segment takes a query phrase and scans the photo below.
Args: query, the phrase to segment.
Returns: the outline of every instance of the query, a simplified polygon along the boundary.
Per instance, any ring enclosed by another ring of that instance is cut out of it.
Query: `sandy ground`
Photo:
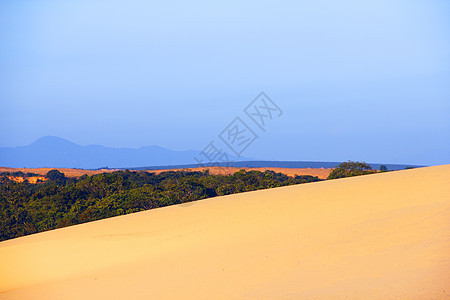
[[[26,178],[19,176],[8,176],[8,180],[9,179],[13,181],[19,182],[23,182],[26,180],[30,183],[34,184],[38,183],[38,181],[42,182],[47,180],[47,178],[43,176],[34,176]]]
[[[247,171],[259,171],[263,172],[267,170],[273,171],[277,173],[282,173],[292,177],[298,175],[306,175],[317,176],[322,179],[326,179],[332,170],[333,169],[321,168],[249,168],[227,167],[198,167],[200,168],[182,169],[178,169],[185,171],[202,171],[209,170],[210,174],[219,175],[230,175],[235,173],[243,169]],[[170,170],[161,170],[147,171],[149,172],[153,172],[157,174],[162,172],[169,171],[178,171],[175,169]]]
[[[450,292],[450,165],[399,171],[277,188],[219,197],[112,218],[0,242],[0,299],[449,299]]]
[[[178,169],[150,170],[145,172],[153,172],[157,174],[167,171],[199,171],[210,170],[211,175],[212,174],[230,175],[242,169],[249,171],[254,170],[263,172],[269,170],[285,174],[289,176],[302,175],[306,175],[317,176],[322,179],[326,179],[331,171],[333,169],[317,168],[247,168],[225,167],[206,167],[208,168],[198,167],[200,168]],[[102,173],[117,171],[113,169],[91,170],[79,169],[57,168],[16,168],[0,167],[0,172],[14,172],[21,171],[25,173],[33,173],[42,175],[46,175],[51,170],[56,169],[64,173],[68,177],[79,177],[85,174],[89,175],[89,176]]]

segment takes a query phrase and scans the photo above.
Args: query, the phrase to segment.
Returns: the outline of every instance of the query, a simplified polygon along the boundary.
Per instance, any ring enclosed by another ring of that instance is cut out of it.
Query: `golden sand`
[[[214,198],[112,218],[0,242],[0,299],[345,299],[444,299],[450,296],[450,165],[391,172],[250,192]]]

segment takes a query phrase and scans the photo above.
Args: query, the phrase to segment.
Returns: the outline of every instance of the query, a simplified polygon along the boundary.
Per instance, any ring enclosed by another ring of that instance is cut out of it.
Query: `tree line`
[[[130,213],[218,196],[316,181],[321,179],[311,176],[300,176],[290,177],[284,174],[271,171],[248,171],[242,170],[232,175],[212,175],[207,171],[201,172],[171,171],[158,174],[125,170],[88,176],[84,175],[78,178],[68,178],[62,173],[57,170],[50,170],[46,176],[48,180],[37,184],[33,184],[26,182],[15,182],[9,179],[9,175],[19,175],[25,177],[30,177],[37,174],[15,173],[0,173],[0,241],[39,232]]]

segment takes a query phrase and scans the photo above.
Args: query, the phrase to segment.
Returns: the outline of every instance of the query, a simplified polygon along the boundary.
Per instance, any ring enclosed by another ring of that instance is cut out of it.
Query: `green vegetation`
[[[371,166],[368,164],[364,162],[359,162],[347,161],[349,162],[344,162],[338,165],[329,175],[327,179],[333,179],[349,177],[362,175],[371,174],[376,172],[376,170],[372,170]]]
[[[25,182],[18,183],[10,180],[7,173],[0,173],[0,241],[38,232],[130,213],[217,196],[315,181],[319,181],[318,177],[306,176],[289,177],[283,174],[270,171],[261,172],[257,171],[246,172],[242,170],[230,176],[218,175],[210,175],[208,171],[202,172],[165,172],[158,174],[143,172],[120,171],[89,176],[84,175],[79,178],[66,178],[63,173],[53,169],[46,176],[49,180],[36,184]]]
[[[25,178],[37,176],[41,176],[41,175],[34,173],[25,173],[21,171],[18,171],[14,172],[4,172],[0,173],[0,178],[3,177],[8,176],[23,177]]]
[[[386,166],[384,165],[380,165],[380,171],[383,172],[387,172],[388,170]]]
[[[61,182],[65,182],[66,178],[64,174],[57,170],[51,170],[46,174],[46,178],[48,178],[50,180]]]

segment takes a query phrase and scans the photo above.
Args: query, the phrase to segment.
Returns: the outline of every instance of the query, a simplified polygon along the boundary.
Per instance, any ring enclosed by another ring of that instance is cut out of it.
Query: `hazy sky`
[[[419,164],[450,164],[450,0],[298,1],[157,1],[79,1],[30,1],[2,0],[0,6],[0,146],[26,145],[43,136],[52,135],[63,137],[81,145],[96,144],[118,147],[135,147],[155,145],[177,150],[202,149],[224,129],[238,115],[252,127],[242,110],[263,90],[283,111],[283,115],[268,124],[266,132],[252,126],[259,138],[242,154],[247,157],[271,160],[303,160],[326,161],[361,160],[369,162]]]

